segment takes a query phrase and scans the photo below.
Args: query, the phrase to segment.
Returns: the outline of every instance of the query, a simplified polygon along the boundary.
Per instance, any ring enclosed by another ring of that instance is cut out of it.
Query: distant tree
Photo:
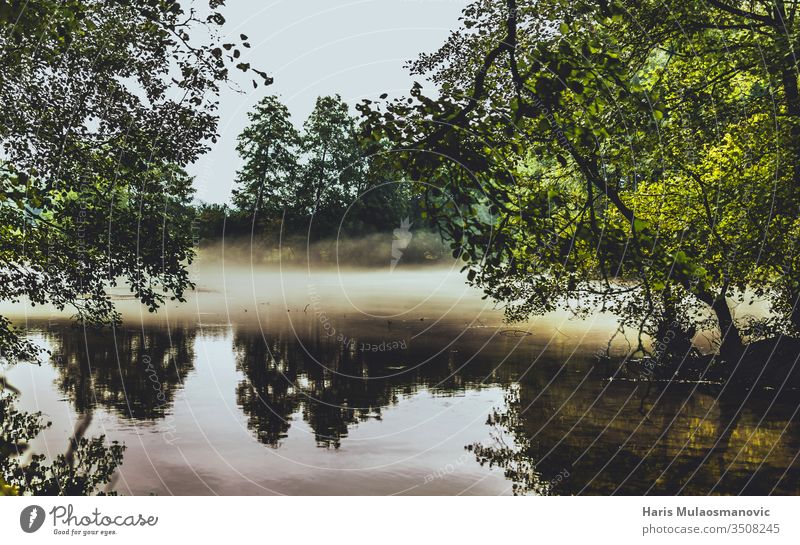
[[[285,208],[295,206],[297,194],[297,179],[299,172],[299,156],[301,144],[300,134],[292,124],[289,109],[274,96],[268,96],[261,100],[253,111],[248,114],[250,123],[238,137],[237,151],[244,162],[243,167],[237,172],[236,181],[237,186],[233,191],[232,199],[235,206],[246,215],[250,216],[255,224],[279,218]]]
[[[198,243],[202,244],[219,240],[225,236],[243,236],[250,235],[253,231],[253,215],[225,204],[213,203],[200,203],[194,206],[195,216],[193,231]]]
[[[348,236],[378,230],[389,231],[396,226],[407,209],[410,197],[409,188],[395,171],[386,170],[386,163],[374,160],[386,151],[386,146],[362,140],[357,120],[339,95],[319,97],[301,132],[292,125],[288,109],[274,96],[265,97],[249,115],[250,123],[240,135],[237,150],[245,163],[238,173],[232,199],[236,207],[235,221],[250,218],[251,232],[267,230],[274,236],[281,228],[285,234],[304,234],[316,238],[335,237],[340,226]]]
[[[320,215],[315,221],[323,223],[333,222],[345,209],[366,187],[365,165],[361,148],[359,144],[356,117],[350,114],[347,105],[339,95],[319,97],[316,102],[315,107],[304,124],[302,147],[304,163],[298,183],[296,196],[300,211],[313,215]]]
[[[400,222],[410,214],[418,197],[412,193],[411,186],[402,179],[394,179],[391,175],[381,176],[381,171],[377,169],[372,169],[368,167],[367,174],[371,183],[351,205],[343,219],[341,227],[344,235],[359,235],[377,231],[389,233],[399,226]],[[423,228],[418,213],[412,217],[416,218],[415,229]]]
[[[195,216],[197,236],[201,242],[219,239],[222,235],[227,226],[226,223],[228,211],[228,207],[222,204],[212,203],[199,203],[195,209]]]

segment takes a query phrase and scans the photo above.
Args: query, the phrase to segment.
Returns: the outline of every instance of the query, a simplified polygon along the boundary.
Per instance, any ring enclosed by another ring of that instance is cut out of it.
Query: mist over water
[[[373,270],[404,268],[419,266],[438,266],[447,267],[459,263],[453,256],[451,248],[439,234],[428,230],[404,229],[398,227],[397,232],[377,233],[355,237],[338,233],[320,240],[311,241],[299,235],[273,235],[274,241],[269,241],[259,237],[231,236],[201,244],[200,256],[201,262],[224,261],[231,265],[268,265],[288,267],[312,267],[350,269],[367,268]]]
[[[391,240],[387,251],[375,243],[383,264],[378,267],[323,263],[251,263],[247,246],[238,243],[204,247],[190,271],[197,288],[184,303],[171,302],[153,315],[120,289],[114,295],[124,323],[112,329],[81,328],[48,308],[17,305],[15,319],[49,353],[41,366],[19,364],[6,375],[22,391],[21,408],[42,411],[55,425],[39,438],[33,448],[52,457],[63,451],[75,427],[89,422],[88,434],[126,443],[124,462],[110,488],[124,494],[471,494],[684,493],[797,492],[797,472],[790,460],[800,448],[795,402],[773,392],[757,392],[743,405],[709,384],[646,385],[626,380],[618,362],[599,358],[618,322],[603,313],[580,320],[563,311],[516,324],[505,323],[502,310],[469,285],[455,260],[426,265],[402,260],[391,266]],[[373,240],[366,238],[350,256],[359,256]],[[627,350],[623,342],[615,349],[620,356]]]

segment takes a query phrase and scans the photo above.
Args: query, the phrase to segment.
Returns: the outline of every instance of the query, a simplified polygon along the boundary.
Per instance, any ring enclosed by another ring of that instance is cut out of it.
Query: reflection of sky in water
[[[582,323],[559,313],[511,327],[452,271],[399,270],[395,273],[289,274],[213,265],[203,272],[198,292],[186,305],[155,316],[140,315],[130,301],[120,300],[127,320],[117,331],[84,331],[30,312],[28,326],[36,338],[54,352],[48,366],[21,365],[11,370],[8,379],[22,391],[21,408],[42,410],[54,424],[33,447],[52,456],[63,451],[78,417],[93,416],[89,434],[123,441],[128,448],[114,488],[124,494],[349,494],[495,494],[510,493],[513,480],[529,491],[559,493],[665,492],[706,493],[797,493],[800,438],[796,416],[797,396],[759,390],[742,407],[740,394],[721,394],[719,387],[689,385],[647,389],[630,382],[603,380],[615,370],[601,367],[594,356],[607,340],[613,321],[601,316]],[[496,466],[483,465],[464,447],[477,443],[496,447],[483,453]],[[498,408],[493,427],[486,419]],[[330,333],[332,326],[347,342]]]

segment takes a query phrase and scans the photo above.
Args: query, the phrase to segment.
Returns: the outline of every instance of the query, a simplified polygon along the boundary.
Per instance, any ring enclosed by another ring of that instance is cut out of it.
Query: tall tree
[[[324,210],[340,212],[365,189],[364,166],[355,117],[349,113],[347,105],[339,95],[318,97],[314,108],[304,124],[302,149],[304,158],[304,164],[297,189],[304,198],[303,208],[309,213],[317,214]]]
[[[284,209],[293,206],[296,201],[296,188],[299,171],[299,158],[301,142],[300,134],[292,124],[289,109],[274,96],[268,96],[261,100],[253,111],[248,114],[250,123],[238,137],[237,151],[244,162],[243,167],[237,172],[236,187],[233,192],[233,202],[239,209],[252,216],[253,222],[279,218]]]
[[[348,105],[338,95],[317,97],[315,107],[299,131],[292,125],[289,110],[274,96],[265,97],[249,115],[250,123],[240,135],[237,149],[244,163],[237,175],[237,185],[233,192],[233,201],[239,212],[251,218],[251,231],[265,229],[274,235],[282,226],[284,234],[302,233],[317,238],[328,236],[334,238],[340,227],[345,230],[344,235],[357,235],[377,230],[389,231],[397,225],[410,201],[406,186],[394,171],[387,170],[385,162],[375,160],[388,150],[385,144],[362,141],[356,117],[349,112]]]

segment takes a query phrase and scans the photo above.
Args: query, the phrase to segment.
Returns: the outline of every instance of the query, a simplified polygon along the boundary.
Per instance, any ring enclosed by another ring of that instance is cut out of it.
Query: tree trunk
[[[780,72],[785,98],[786,112],[791,119],[790,136],[791,140],[790,145],[794,156],[789,159],[788,163],[793,165],[793,183],[795,188],[800,187],[800,89],[798,85],[798,76],[797,59],[793,44],[790,37],[793,33],[792,22],[787,15],[784,0],[776,0],[774,4],[774,19],[776,23],[775,30],[777,34],[776,43],[781,50],[788,52],[781,60],[782,64]]]
[[[726,295],[728,290],[727,284],[722,287],[717,297],[705,289],[701,289],[694,292],[697,298],[710,306],[717,319],[721,337],[720,346],[720,355],[722,359],[728,362],[737,362],[744,352],[744,346],[741,336],[728,306]]]
[[[784,89],[788,116],[792,119],[790,130],[790,148],[794,156],[789,160],[794,164],[792,173],[794,187],[800,187],[800,164],[798,160],[800,156],[800,120],[800,93],[798,90],[798,76],[795,68],[793,66],[784,70],[782,74],[782,81]],[[793,61],[793,57],[789,57],[789,61]]]
[[[730,363],[738,362],[744,351],[744,346],[738,329],[734,322],[732,315],[724,293],[717,297],[712,302],[711,306],[717,318],[721,334],[720,355],[722,359]]]

